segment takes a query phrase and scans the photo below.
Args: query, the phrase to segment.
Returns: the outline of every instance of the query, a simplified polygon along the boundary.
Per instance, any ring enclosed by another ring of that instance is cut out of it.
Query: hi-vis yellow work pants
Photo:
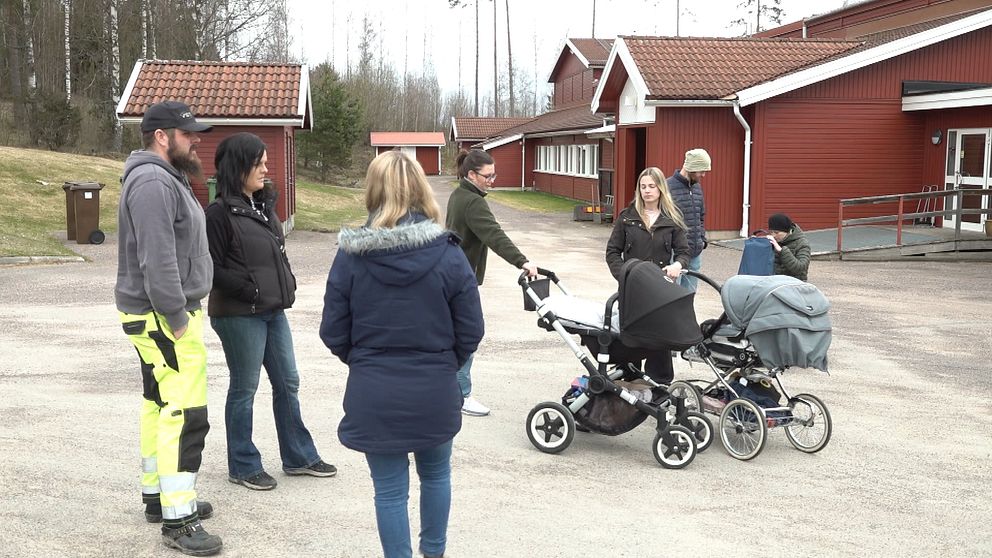
[[[123,329],[137,350],[140,359],[144,398],[140,419],[140,449],[142,461],[142,494],[144,503],[161,501],[163,518],[167,521],[185,518],[197,512],[195,485],[205,438],[208,431],[206,375],[206,351],[203,339],[203,309],[189,312],[189,326],[180,340],[176,340],[162,315],[152,312],[145,314],[120,313]]]

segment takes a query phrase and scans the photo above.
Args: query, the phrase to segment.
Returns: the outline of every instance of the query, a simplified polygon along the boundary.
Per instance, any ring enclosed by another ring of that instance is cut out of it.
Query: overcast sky
[[[290,13],[290,29],[294,50],[311,66],[332,60],[335,68],[344,73],[349,57],[354,67],[364,16],[368,15],[377,28],[383,54],[400,73],[405,65],[412,74],[420,74],[425,66],[432,67],[444,92],[454,92],[461,86],[468,94],[474,85],[475,35],[474,0],[464,0],[465,8],[448,8],[448,0],[366,0],[362,2],[339,0],[287,0]],[[513,63],[528,76],[528,81],[544,84],[566,38],[592,36],[593,0],[509,0]],[[599,38],[613,38],[618,35],[676,35],[676,0],[596,0],[595,36]],[[740,36],[744,28],[730,26],[732,21],[746,16],[746,11],[737,7],[743,0],[682,0],[678,3],[683,13],[679,25],[680,36]],[[493,0],[479,0],[480,87],[483,97],[491,91],[493,79]],[[781,0],[785,23],[836,9],[844,5],[844,0]],[[501,76],[506,74],[506,0],[496,0],[497,20],[498,63]]]

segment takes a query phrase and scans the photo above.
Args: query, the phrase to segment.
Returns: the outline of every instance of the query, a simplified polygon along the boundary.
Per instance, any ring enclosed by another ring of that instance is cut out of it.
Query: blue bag
[[[746,238],[744,248],[739,267],[738,274],[743,275],[769,276],[774,274],[774,250],[769,239],[765,237],[753,237]]]

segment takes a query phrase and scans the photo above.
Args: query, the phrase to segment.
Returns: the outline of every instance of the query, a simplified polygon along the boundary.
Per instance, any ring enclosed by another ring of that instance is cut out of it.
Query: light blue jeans
[[[263,471],[260,453],[252,440],[254,398],[260,379],[260,369],[264,366],[272,386],[273,412],[283,469],[293,469],[310,467],[320,460],[311,435],[303,423],[298,396],[299,380],[290,328],[284,311],[278,310],[250,316],[211,317],[211,325],[221,340],[230,374],[230,381],[225,410],[229,475],[236,479],[247,479]]]
[[[379,537],[385,558],[412,558],[412,552],[408,508],[409,490],[409,454],[365,454],[374,485],[376,514]],[[452,451],[452,440],[430,449],[414,452],[416,468],[420,481],[420,552],[427,556],[442,556],[446,547],[446,534],[450,510],[451,496],[450,458]]]
[[[464,364],[459,369],[457,372],[457,379],[463,398],[468,398],[472,392],[471,369],[474,358],[474,352],[468,358]]]
[[[697,289],[697,278],[686,275],[681,275],[680,282],[681,286],[695,292]],[[688,268],[688,270],[699,272],[701,268],[701,254],[694,257],[690,258]]]

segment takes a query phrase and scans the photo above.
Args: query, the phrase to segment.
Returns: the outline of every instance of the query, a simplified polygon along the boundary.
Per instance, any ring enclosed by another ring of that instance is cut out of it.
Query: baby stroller
[[[673,382],[672,388],[686,394],[688,408],[719,414],[718,433],[729,455],[741,460],[751,460],[763,450],[769,428],[783,428],[789,441],[800,451],[814,453],[824,448],[829,441],[832,430],[831,416],[823,402],[811,394],[788,395],[780,378],[790,366],[813,368],[827,372],[827,353],[831,340],[831,325],[828,315],[829,301],[815,286],[791,277],[779,275],[763,276],[737,275],[727,280],[722,287],[701,273],[688,272],[720,292],[724,311],[720,318],[704,321],[700,327],[703,337],[700,343],[682,352],[682,359],[707,364],[716,377],[713,381]]]
[[[526,431],[531,443],[542,452],[559,453],[571,445],[576,429],[608,435],[617,435],[630,431],[650,417],[657,431],[652,447],[655,458],[665,468],[682,469],[710,445],[713,436],[712,423],[698,410],[687,410],[684,397],[653,380],[632,363],[653,355],[662,349],[681,350],[702,342],[691,302],[694,294],[668,281],[658,265],[631,259],[622,269],[619,292],[611,296],[605,305],[571,296],[554,272],[538,268],[541,279],[529,281],[525,273],[517,280],[524,292],[525,309],[539,313],[538,325],[544,329],[557,332],[578,358],[587,373],[575,380],[559,402],[548,401],[535,405],[526,418]],[[549,295],[551,281],[562,293]],[[579,335],[582,344],[576,343],[572,335]],[[586,348],[597,355],[592,358]]]

